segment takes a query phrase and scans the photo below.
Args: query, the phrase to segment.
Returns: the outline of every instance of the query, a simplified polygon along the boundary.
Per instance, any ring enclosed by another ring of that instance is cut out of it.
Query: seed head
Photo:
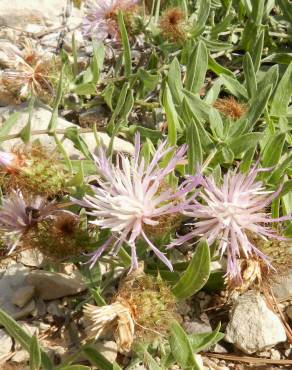
[[[240,103],[233,97],[229,97],[221,99],[217,99],[214,104],[214,107],[220,111],[220,112],[226,116],[232,118],[230,119],[236,120],[242,117],[245,113],[247,109],[245,104]]]
[[[185,20],[186,16],[183,10],[179,8],[175,7],[177,8],[172,8],[165,11],[160,20],[159,24],[162,31],[163,36],[167,39],[174,41],[182,41],[186,38],[185,25],[186,27]]]

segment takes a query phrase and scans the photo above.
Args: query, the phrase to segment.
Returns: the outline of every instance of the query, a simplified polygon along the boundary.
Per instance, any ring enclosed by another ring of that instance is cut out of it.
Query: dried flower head
[[[40,221],[51,215],[55,208],[53,204],[48,204],[44,198],[40,197],[35,197],[25,196],[19,191],[13,190],[8,197],[2,199],[2,204],[0,207],[0,232],[8,246],[10,254],[14,250],[23,236]]]
[[[113,41],[119,39],[119,29],[117,21],[117,16],[119,11],[126,13],[130,13],[134,11],[139,0],[91,0],[86,2],[86,16],[83,22],[83,31],[85,35],[88,35],[95,39],[99,41],[104,41],[109,35]]]
[[[164,37],[173,41],[183,41],[186,37],[186,33],[185,29],[186,25],[186,14],[181,8],[175,7],[176,8],[171,8],[165,11],[160,20],[160,28]]]
[[[188,234],[179,238],[173,242],[173,245],[181,244],[197,236],[207,239],[209,246],[218,239],[221,256],[226,252],[227,254],[227,274],[228,278],[236,283],[241,283],[241,272],[238,263],[238,259],[243,258],[258,258],[270,268],[271,266],[269,259],[256,245],[253,240],[251,234],[264,239],[269,238],[283,239],[276,234],[275,230],[266,224],[291,219],[291,216],[284,216],[273,220],[264,209],[279,195],[280,189],[272,194],[270,191],[266,191],[261,181],[256,181],[257,173],[265,170],[253,167],[248,175],[237,172],[230,171],[225,175],[221,186],[216,185],[214,177],[210,176],[202,181],[203,186],[198,198],[202,199],[202,204],[195,200],[190,211],[185,213],[195,218],[194,230]]]
[[[113,332],[120,351],[125,352],[129,351],[135,338],[145,341],[153,340],[155,337],[167,334],[172,319],[177,319],[178,316],[175,310],[176,306],[175,299],[167,285],[159,277],[155,278],[144,274],[139,269],[129,275],[121,283],[118,291],[111,304],[106,306],[98,307],[91,305],[86,305],[84,310],[85,316],[90,322],[87,332],[89,337],[97,339],[102,334]]]
[[[144,159],[140,157],[140,137],[136,134],[135,143],[135,154],[132,160],[121,154],[117,159],[118,164],[114,165],[107,159],[104,151],[100,147],[99,154],[95,159],[98,171],[101,177],[98,181],[100,187],[92,187],[95,196],[86,195],[82,201],[73,198],[73,202],[92,209],[88,214],[95,218],[91,223],[103,229],[110,229],[112,236],[91,256],[93,265],[102,253],[113,244],[116,253],[124,243],[131,247],[132,259],[132,268],[137,268],[138,264],[136,253],[136,240],[141,237],[161,261],[172,270],[172,265],[166,257],[152,242],[146,234],[146,228],[154,228],[159,227],[161,218],[165,223],[165,215],[169,216],[169,221],[186,206],[183,196],[186,190],[182,187],[178,191],[168,186],[167,190],[161,191],[161,186],[167,182],[167,177],[182,159],[186,150],[186,145],[179,148],[165,167],[160,167],[159,164],[166,154],[170,154],[173,148],[166,148],[166,142],[162,143],[155,153],[151,162],[146,167]]]
[[[54,94],[54,90],[50,81],[50,77],[54,68],[54,64],[51,56],[38,48],[33,46],[31,42],[26,40],[23,50],[19,50],[15,47],[11,47],[4,44],[0,53],[6,54],[7,58],[6,59],[6,67],[2,72],[0,78],[1,83],[6,90],[21,98],[26,98],[32,94],[41,98],[48,98],[49,96]],[[2,64],[5,60],[2,58]]]
[[[236,120],[242,117],[245,113],[247,109],[246,105],[238,102],[233,96],[225,98],[216,100],[213,106],[226,116],[231,118],[234,120]]]
[[[29,145],[14,147],[10,153],[0,152],[0,165],[2,162],[2,175],[0,178],[0,183],[7,193],[12,189],[19,189],[23,192],[51,196],[61,193],[65,188],[66,175],[62,167],[58,161],[55,154],[50,150],[39,144],[34,143]]]
[[[73,213],[68,211],[61,210],[56,212],[53,216],[38,223],[36,227],[32,229],[27,235],[25,242],[27,246],[38,249],[46,256],[52,259],[62,260],[62,259],[70,257],[78,256],[87,251],[89,246],[90,240],[88,232],[82,228],[79,217]]]

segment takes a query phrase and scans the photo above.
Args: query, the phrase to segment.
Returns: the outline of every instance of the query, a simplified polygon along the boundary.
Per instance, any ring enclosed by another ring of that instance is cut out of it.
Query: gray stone
[[[30,273],[27,278],[27,282],[33,286],[34,286],[37,297],[38,296],[44,300],[52,300],[60,298],[71,295],[77,294],[86,290],[86,285],[84,281],[79,277],[72,277],[61,273],[49,272],[41,270],[37,270]]]
[[[278,316],[268,308],[264,299],[259,292],[249,291],[238,297],[230,313],[230,320],[227,326],[225,340],[233,344],[245,353],[250,354],[261,351],[274,346],[281,342],[286,342],[286,334],[282,323]]]
[[[33,297],[34,293],[34,287],[28,285],[28,286],[21,287],[16,290],[13,294],[11,298],[12,303],[21,308],[25,306]]]
[[[34,301],[29,302],[28,304],[21,308],[14,305],[11,300],[14,293],[19,289],[27,286],[26,279],[29,273],[29,269],[20,264],[15,263],[8,266],[5,271],[1,270],[0,273],[0,308],[7,312],[11,316],[15,319],[19,319],[25,317],[31,313],[34,309],[35,305]]]
[[[12,348],[13,342],[11,337],[2,329],[0,329],[0,361],[1,363],[1,359],[9,354]]]
[[[20,104],[22,105],[5,107],[0,108],[0,127],[11,114],[18,111],[20,114],[17,121],[12,128],[9,134],[16,134],[20,132],[22,128],[24,128],[28,121],[28,113],[26,108],[27,104]],[[31,124],[32,131],[46,130],[50,121],[52,113],[48,110],[41,107],[35,107],[32,117]],[[119,138],[114,138],[114,152],[122,152],[132,155],[134,152],[134,146],[130,143]],[[83,154],[75,148],[73,142],[66,138],[62,143],[68,155],[73,159],[77,159],[84,158]],[[90,151],[94,152],[97,146],[93,132],[86,132],[80,134],[86,143]],[[42,144],[52,149],[56,146],[54,138],[46,134],[33,135],[33,139],[39,139]],[[1,146],[4,151],[9,151],[14,147],[22,143],[21,139],[16,138],[2,142]],[[80,127],[60,117],[57,120],[57,129],[64,130],[70,127],[74,127],[80,130]],[[107,147],[109,146],[110,138],[108,134],[99,131],[98,136],[101,142]],[[58,137],[61,141],[63,134],[59,134]]]
[[[114,341],[101,341],[103,342],[98,342],[94,344],[94,348],[103,355],[106,359],[112,363],[116,360],[118,351],[116,342]]]
[[[212,328],[209,322],[207,315],[203,314],[202,314],[200,318],[195,318],[190,322],[185,322],[184,325],[185,329],[188,334],[193,334],[207,332],[211,332],[212,330]]]
[[[63,317],[64,316],[64,312],[63,311],[61,306],[60,308],[60,301],[51,301],[53,302],[49,302],[47,306],[47,312],[52,315],[55,316],[59,317]]]

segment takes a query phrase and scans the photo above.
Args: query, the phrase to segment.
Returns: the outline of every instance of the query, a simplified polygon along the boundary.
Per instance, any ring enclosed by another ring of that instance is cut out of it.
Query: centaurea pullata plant
[[[175,240],[170,246],[181,245],[194,238],[199,237],[205,238],[210,245],[217,241],[219,242],[219,249],[221,256],[227,253],[227,278],[236,283],[240,283],[242,279],[238,262],[240,258],[257,258],[261,260],[270,268],[272,268],[268,257],[259,249],[254,241],[254,236],[265,239],[269,238],[284,239],[280,236],[278,236],[273,228],[267,225],[274,222],[286,221],[291,219],[291,215],[278,218],[271,218],[266,211],[266,207],[280,194],[281,188],[274,192],[267,191],[262,182],[256,180],[258,173],[266,170],[254,166],[248,175],[243,174],[238,171],[229,171],[224,176],[222,185],[217,185],[212,175],[203,179],[202,184],[202,189],[186,214],[195,219],[194,228],[191,232]],[[197,183],[193,185],[197,187]]]
[[[172,271],[172,265],[168,258],[154,245],[147,234],[146,230],[159,228],[161,221],[165,223],[165,215],[169,218],[170,225],[172,225],[171,219],[184,210],[187,206],[185,199],[186,187],[182,186],[178,189],[169,186],[165,189],[168,175],[173,172],[177,164],[182,161],[187,147],[184,145],[174,152],[172,157],[165,167],[161,167],[161,160],[175,149],[167,146],[166,142],[160,144],[153,156],[151,161],[147,166],[140,152],[140,137],[137,133],[135,140],[135,154],[131,160],[122,154],[118,155],[116,165],[112,164],[100,146],[98,156],[94,156],[99,176],[98,187],[92,185],[93,195],[86,195],[82,201],[73,198],[73,202],[92,210],[87,214],[95,218],[89,222],[103,229],[111,230],[111,236],[91,257],[92,266],[97,260],[110,246],[114,246],[114,252],[117,253],[124,243],[131,248],[132,268],[137,268],[138,264],[136,252],[136,245],[137,239],[143,239],[160,260]]]

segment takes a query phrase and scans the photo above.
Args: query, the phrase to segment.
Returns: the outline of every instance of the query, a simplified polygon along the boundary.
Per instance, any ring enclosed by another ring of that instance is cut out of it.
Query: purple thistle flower
[[[15,166],[18,161],[18,159],[16,155],[12,153],[0,151],[0,166],[4,168],[9,170],[10,169],[14,168]]]
[[[256,177],[259,172],[267,171],[264,169],[257,169],[255,165],[247,176],[241,173],[229,171],[223,178],[223,184],[220,186],[216,185],[215,180],[212,176],[205,178],[201,178],[202,189],[198,196],[203,201],[200,204],[196,199],[185,214],[196,219],[194,226],[194,230],[172,242],[169,247],[182,244],[196,237],[200,237],[205,238],[210,246],[215,240],[219,240],[219,250],[222,256],[225,252],[227,255],[227,275],[233,280],[240,281],[241,277],[237,261],[237,259],[243,256],[247,258],[252,255],[263,260],[267,265],[271,267],[268,259],[253,243],[251,236],[256,235],[265,239],[266,237],[281,239],[285,239],[276,235],[274,229],[268,226],[269,223],[283,221],[291,219],[291,215],[273,219],[265,212],[265,208],[279,195],[281,188],[273,193],[266,191],[261,181],[256,181]],[[193,185],[196,188],[198,184]]]
[[[132,268],[137,268],[138,264],[136,253],[136,240],[140,238],[144,239],[150,248],[162,262],[172,269],[171,263],[161,251],[151,242],[145,230],[159,225],[159,219],[167,215],[179,213],[188,206],[183,196],[188,189],[183,186],[176,190],[170,188],[163,191],[163,186],[166,182],[166,176],[171,173],[182,159],[186,151],[185,144],[175,152],[172,158],[164,168],[159,166],[159,162],[174,148],[166,147],[166,142],[162,143],[156,151],[151,162],[146,166],[144,160],[140,158],[140,138],[138,133],[135,138],[135,155],[131,160],[122,154],[118,155],[117,164],[113,165],[106,156],[104,151],[101,147],[95,161],[101,179],[99,179],[99,187],[92,187],[95,196],[86,195],[83,200],[72,199],[75,203],[93,209],[87,214],[96,217],[91,223],[103,229],[111,229],[112,235],[102,246],[93,253],[90,261],[92,266],[104,251],[113,245],[116,254],[124,242],[131,247]]]
[[[89,35],[93,37],[98,41],[102,41],[110,35],[112,40],[117,40],[119,31],[117,21],[117,15],[119,11],[129,11],[133,9],[137,4],[140,0],[91,0],[87,1],[86,14],[87,14],[83,22],[83,31],[85,35]]]
[[[9,197],[2,199],[2,204],[0,207],[0,232],[4,237],[8,243],[9,253],[13,251],[19,242],[22,236],[33,226],[51,214],[55,208],[52,204],[47,204],[45,200],[38,196],[25,198],[21,192],[13,190]]]

